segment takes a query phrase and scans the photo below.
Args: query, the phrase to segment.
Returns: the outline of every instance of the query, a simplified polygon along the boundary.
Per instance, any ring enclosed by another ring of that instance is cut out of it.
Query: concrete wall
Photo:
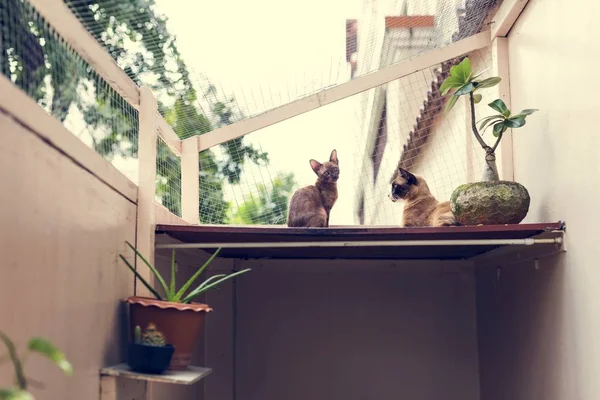
[[[125,252],[125,240],[135,242],[136,204],[129,198],[111,187],[38,135],[0,111],[0,134],[2,141],[0,148],[0,256],[0,329],[7,333],[22,350],[31,336],[43,336],[63,349],[74,366],[74,377],[68,378],[41,356],[30,356],[26,366],[26,375],[45,384],[45,390],[31,389],[37,398],[52,400],[79,399],[97,399],[99,391],[99,368],[123,361],[126,323],[125,307],[122,300],[133,292],[133,277],[118,258],[118,252]],[[0,387],[12,384],[13,374],[10,364],[0,364]],[[32,109],[31,118],[43,117],[46,113],[39,108]],[[122,175],[123,183],[135,195],[136,187]],[[80,141],[64,129],[62,138]],[[94,157],[99,157],[80,143]],[[3,344],[0,354],[6,354]],[[107,169],[112,167],[102,160]]]
[[[344,400],[377,399],[382,400],[404,398],[427,400],[438,398],[453,400],[478,400],[478,370],[475,313],[474,281],[471,268],[461,263],[402,263],[390,261],[299,261],[250,261],[234,260],[236,269],[250,267],[254,270],[238,279],[235,308],[231,301],[234,291],[231,285],[206,296],[220,318],[210,318],[207,327],[206,361],[210,365],[218,364],[219,386],[206,393],[206,398],[233,399],[232,391],[237,390],[237,399],[254,400],[289,399],[315,399]],[[227,311],[235,309],[235,318]],[[207,386],[214,383],[212,378],[207,381]]]
[[[600,226],[600,201],[598,152],[600,145],[597,116],[600,105],[600,82],[597,78],[597,68],[600,57],[598,50],[600,3],[588,1],[565,2],[558,0],[531,0],[508,36],[511,85],[511,101],[514,109],[539,108],[539,112],[528,118],[527,125],[513,133],[515,179],[527,187],[532,197],[532,203],[527,222],[565,220],[567,224],[567,254],[540,260],[538,271],[530,261],[502,268],[500,286],[494,289],[496,267],[489,265],[478,275],[478,313],[482,378],[480,398],[488,400],[531,400],[596,399],[600,397],[600,341],[597,336],[600,331],[600,275],[596,227]]]

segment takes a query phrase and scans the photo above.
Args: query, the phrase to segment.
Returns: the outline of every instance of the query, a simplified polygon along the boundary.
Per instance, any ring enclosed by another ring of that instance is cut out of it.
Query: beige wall
[[[215,375],[206,381],[207,388],[218,380],[220,384],[207,391],[206,398],[233,399],[231,392],[236,387],[239,397],[247,400],[300,399],[358,400],[362,399],[395,400],[401,398],[417,400],[445,399],[452,400],[477,400],[479,391],[473,270],[467,265],[455,262],[439,263],[416,262],[329,260],[295,261],[291,260],[255,261],[234,260],[236,268],[252,267],[253,271],[237,280],[237,311],[234,320],[231,313],[233,289],[230,285],[208,295],[208,302],[215,307],[215,315],[209,319],[207,327],[207,364],[219,367]],[[237,331],[235,353],[231,352],[234,330]],[[234,355],[237,359],[236,370],[231,369]]]
[[[75,369],[75,377],[67,378],[42,357],[31,356],[26,367],[27,376],[46,383],[45,391],[33,390],[38,398],[50,400],[81,399],[97,399],[99,390],[99,368],[123,361],[124,356],[125,308],[121,300],[133,292],[133,276],[118,260],[118,253],[125,250],[125,240],[135,242],[136,205],[33,133],[0,111],[0,184],[0,258],[0,327],[22,348],[30,337],[39,335],[50,340],[66,352]],[[0,366],[0,387],[12,384],[12,371],[8,363]],[[124,185],[132,185],[123,175]],[[91,149],[89,156],[98,157]],[[6,354],[3,345],[0,354]]]
[[[600,3],[590,1],[531,0],[509,34],[509,54],[512,104],[514,109],[539,108],[539,112],[529,117],[526,126],[514,132],[515,178],[529,189],[532,200],[527,222],[565,220],[567,224],[567,253],[561,256],[540,260],[538,271],[530,261],[502,269],[499,289],[492,286],[496,272],[494,265],[482,270],[478,278],[478,311],[482,376],[482,400],[529,400],[600,399],[600,291],[600,275],[596,227],[600,226],[600,202],[598,154],[600,140],[597,115],[600,108],[600,81],[597,77],[600,54],[598,50]]]

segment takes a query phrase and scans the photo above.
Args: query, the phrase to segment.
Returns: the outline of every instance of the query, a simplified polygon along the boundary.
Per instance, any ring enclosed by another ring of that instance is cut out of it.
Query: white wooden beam
[[[485,31],[444,47],[424,52],[409,59],[366,75],[360,76],[348,82],[333,87],[258,115],[215,130],[200,136],[198,149],[201,151],[296,116],[395,80],[432,66],[490,45],[491,41],[489,31]]]
[[[492,40],[497,37],[506,37],[510,30],[529,1],[530,0],[504,0],[491,21],[491,29],[490,31]]]
[[[493,40],[492,45],[493,76],[497,76],[502,79],[498,86],[498,98],[504,101],[508,108],[511,109],[510,82],[509,66],[508,43],[508,39],[504,37],[498,37]],[[514,180],[513,150],[512,129],[508,129],[504,134],[500,146],[500,158],[499,173],[502,180]]]
[[[162,138],[173,152],[178,155],[181,155],[182,150],[181,141],[170,125],[169,125],[159,113],[158,118],[158,125],[159,133]]]
[[[141,87],[140,93],[139,133],[138,146],[139,177],[138,188],[138,200],[136,248],[150,263],[154,264],[154,248],[156,211],[155,202],[156,184],[157,136],[157,122],[159,114],[156,100],[151,89],[147,87]],[[150,285],[154,285],[154,278],[149,269],[136,257],[136,267],[138,271]],[[138,281],[136,287],[136,295],[152,297],[151,293]]]
[[[62,0],[28,0],[35,8],[66,42],[76,52],[114,89],[129,103],[138,110],[140,99],[139,89],[137,86],[106,51],[85,28]]]
[[[181,182],[182,216],[185,221],[192,224],[199,224],[199,164],[198,135],[187,141],[183,141],[182,145],[181,162]]]

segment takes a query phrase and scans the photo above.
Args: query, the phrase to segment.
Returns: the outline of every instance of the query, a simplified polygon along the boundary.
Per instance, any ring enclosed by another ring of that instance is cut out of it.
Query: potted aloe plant
[[[130,306],[130,331],[131,339],[134,340],[136,326],[142,326],[146,327],[151,324],[164,335],[166,341],[176,347],[173,354],[168,370],[185,370],[189,366],[195,345],[203,329],[205,314],[213,310],[206,304],[191,302],[198,296],[228,280],[251,270],[246,269],[229,274],[219,274],[209,277],[197,286],[191,287],[194,283],[220,252],[220,248],[199,268],[187,282],[177,289],[176,284],[176,257],[175,250],[172,251],[171,264],[171,279],[168,285],[156,268],[145,259],[130,242],[126,243],[150,270],[159,284],[163,294],[153,288],[126,259],[123,255],[119,255],[126,265],[152,294],[155,298],[135,296],[130,297],[125,300]]]
[[[8,351],[8,357],[12,363],[15,374],[15,386],[10,388],[0,388],[0,400],[35,400],[33,396],[28,390],[28,386],[32,386],[42,388],[42,384],[31,379],[26,378],[24,371],[24,365],[28,355],[32,352],[43,355],[50,360],[68,376],[72,375],[73,371],[72,366],[63,353],[50,342],[42,338],[36,337],[30,339],[27,346],[27,350],[19,357],[16,347],[10,338],[4,332],[0,331],[0,339],[4,344]]]
[[[476,120],[475,107],[482,99],[482,95],[477,91],[495,86],[501,81],[501,77],[492,77],[485,79],[480,79],[482,73],[475,74],[472,70],[469,58],[465,57],[461,62],[451,68],[449,77],[445,79],[440,88],[442,96],[451,94],[445,109],[446,113],[451,110],[461,96],[468,96],[471,115],[471,129],[474,136],[485,153],[485,165],[481,182],[470,183],[459,186],[451,195],[451,208],[457,221],[464,225],[493,224],[517,224],[525,218],[529,209],[530,197],[526,187],[516,182],[500,180],[496,164],[496,151],[505,133],[509,129],[520,128],[526,124],[526,117],[538,110],[534,109],[526,109],[514,115],[501,99],[496,99],[487,105],[497,113],[483,118],[479,122]],[[487,128],[492,128],[492,134],[495,139],[493,145],[488,145],[483,138],[483,133]]]

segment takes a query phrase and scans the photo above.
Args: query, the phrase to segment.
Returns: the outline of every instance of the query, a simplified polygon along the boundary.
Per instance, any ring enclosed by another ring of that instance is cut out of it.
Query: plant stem
[[[473,92],[470,92],[469,95],[471,115],[471,122],[472,130],[477,140],[483,149],[488,153],[493,152],[493,149],[485,143],[477,129],[476,123],[475,108],[474,97]]]
[[[485,159],[486,163],[483,173],[483,181],[498,181],[499,179],[496,163],[495,151],[502,137],[501,133],[493,147],[488,146],[484,141],[477,129],[476,122],[474,97],[473,92],[469,92],[469,98],[471,114],[471,125],[473,133],[479,143],[486,153]]]

